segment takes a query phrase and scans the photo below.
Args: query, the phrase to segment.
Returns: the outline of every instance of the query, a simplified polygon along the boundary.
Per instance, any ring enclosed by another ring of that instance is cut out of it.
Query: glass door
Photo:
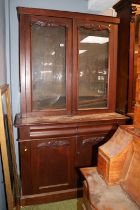
[[[115,107],[115,101],[116,75],[115,53],[117,48],[115,48],[116,44],[116,39],[113,43],[114,36],[113,27],[111,24],[100,23],[92,21],[83,21],[81,22],[75,22],[75,33],[77,33],[77,41],[73,44],[77,47],[75,47],[75,53],[77,50],[77,61],[75,58],[75,76],[77,73],[77,92],[73,94],[75,94],[77,99],[75,102],[75,112],[81,113],[84,112],[93,112],[98,110],[99,112],[113,110]]]
[[[71,108],[70,102],[71,98],[70,84],[71,82],[70,73],[71,69],[70,64],[71,66],[71,32],[72,34],[71,25],[71,21],[65,19],[57,18],[53,18],[49,17],[49,18],[43,17],[39,18],[40,17],[32,17],[31,32],[31,69],[30,73],[31,79],[31,103],[32,101],[31,110],[34,112],[40,111],[44,111],[48,110],[50,112],[60,112],[69,113]],[[67,83],[67,79],[70,81]]]

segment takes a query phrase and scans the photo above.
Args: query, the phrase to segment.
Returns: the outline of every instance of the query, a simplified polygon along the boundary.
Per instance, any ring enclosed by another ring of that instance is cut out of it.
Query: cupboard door
[[[78,87],[74,88],[74,96],[76,100],[74,101],[75,105],[75,112],[81,113],[84,112],[90,112],[97,109],[101,111],[114,110],[115,108],[115,100],[116,88],[115,90],[116,84],[116,67],[117,39],[115,39],[117,28],[116,26],[110,24],[99,22],[83,20],[76,20],[74,23],[74,31],[77,37],[74,41],[74,51],[76,56],[74,58],[75,67],[74,68],[74,72],[77,84],[73,83]],[[77,55],[76,52],[80,52]]]
[[[49,138],[45,140],[39,140],[35,141],[35,140],[31,142],[31,157],[32,189],[33,193],[42,193],[55,191],[60,190],[64,190],[70,188],[74,185],[74,154],[75,150],[74,143],[75,138],[73,137],[71,138],[59,138],[55,139]]]
[[[104,142],[108,140],[107,139],[106,134],[102,134],[98,135],[92,134],[93,135],[88,135],[80,136],[77,138],[76,155],[76,166],[79,167],[89,166],[93,166],[97,165],[97,158],[98,148],[101,144],[106,143]]]
[[[44,16],[21,16],[21,36],[20,34],[21,43],[23,47],[20,52],[21,58],[21,75],[26,75],[21,80],[22,107],[22,113],[31,112],[38,113],[43,115],[43,112],[47,113],[48,115],[57,114],[71,113],[71,63],[71,57],[72,21],[67,18],[52,17]]]

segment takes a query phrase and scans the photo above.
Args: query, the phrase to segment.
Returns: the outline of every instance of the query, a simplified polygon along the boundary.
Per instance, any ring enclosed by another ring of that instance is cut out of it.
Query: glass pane
[[[66,42],[65,38],[66,34],[65,27],[61,26],[57,27],[58,26],[41,26],[34,24],[32,26],[32,110],[40,110],[48,108],[51,109],[66,109],[66,65],[65,52]]]
[[[107,98],[108,78],[108,59],[109,37],[109,31],[107,30],[94,30],[88,29],[81,27],[79,33],[80,33],[79,54],[79,104],[78,108],[102,108],[107,107]]]

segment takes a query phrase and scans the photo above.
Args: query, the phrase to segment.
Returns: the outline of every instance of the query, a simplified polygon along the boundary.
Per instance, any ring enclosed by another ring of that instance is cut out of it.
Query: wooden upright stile
[[[0,144],[2,160],[3,169],[5,185],[7,201],[8,210],[12,210],[14,209],[19,210],[20,208],[20,192],[18,180],[18,175],[17,170],[16,159],[14,143],[13,128],[12,119],[11,106],[10,99],[10,95],[9,86],[7,85],[2,85],[4,86],[0,86],[0,130]],[[6,136],[4,122],[4,116],[2,100],[2,96],[5,96],[6,112],[7,115],[9,139],[10,147],[11,158],[14,182],[14,189],[12,189],[12,185],[10,175],[10,169],[8,157],[7,145],[6,140]]]

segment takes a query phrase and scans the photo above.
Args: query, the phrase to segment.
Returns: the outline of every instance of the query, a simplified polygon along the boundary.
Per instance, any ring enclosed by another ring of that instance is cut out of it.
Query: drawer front
[[[87,125],[79,126],[77,130],[78,134],[78,135],[91,134],[89,133],[96,135],[97,133],[97,135],[101,133],[101,134],[104,133],[108,133],[112,131],[113,134],[116,129],[117,129],[118,125],[119,124],[108,124],[102,125],[104,124],[98,125],[98,122],[96,126],[96,124],[94,125]]]
[[[31,139],[40,138],[38,139],[42,138],[51,137],[68,136],[72,136],[76,134],[77,129],[75,128],[63,128],[51,129],[45,126],[44,127],[42,126],[38,127],[32,126],[30,128],[30,137]]]
[[[24,140],[41,139],[45,139],[47,137],[56,137],[67,136],[71,136],[76,135],[77,131],[77,128],[75,127],[68,127],[64,128],[66,127],[51,128],[50,126],[45,126],[39,125],[41,126],[23,126],[19,128],[19,139],[20,141]]]

